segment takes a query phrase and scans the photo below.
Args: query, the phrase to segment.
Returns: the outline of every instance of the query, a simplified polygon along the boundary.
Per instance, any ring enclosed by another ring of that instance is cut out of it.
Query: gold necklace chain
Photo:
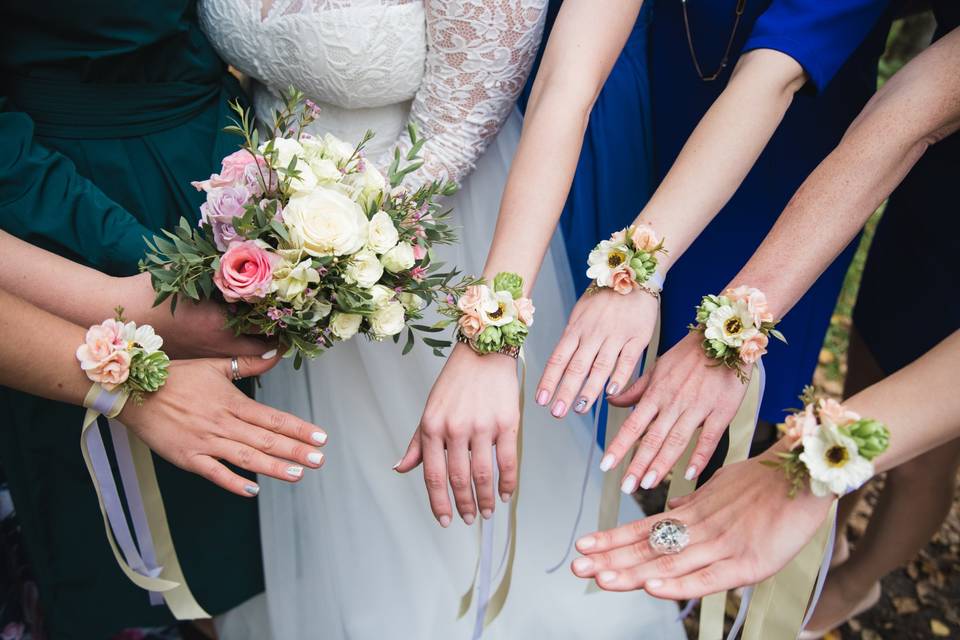
[[[705,76],[700,66],[693,42],[687,9],[687,0],[681,0],[685,30],[689,49],[692,60],[697,73],[701,80],[707,82],[715,80],[726,67],[728,63],[729,57],[738,27],[746,5],[746,0],[737,0],[733,28],[730,34],[723,57],[717,69],[712,74]]]

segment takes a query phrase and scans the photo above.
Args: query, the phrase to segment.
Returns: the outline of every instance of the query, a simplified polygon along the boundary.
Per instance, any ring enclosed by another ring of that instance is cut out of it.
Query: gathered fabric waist
[[[185,82],[110,84],[91,83],[12,75],[3,80],[4,92],[12,104],[12,108],[27,113],[34,122],[37,136],[70,139],[98,139],[138,137],[174,128],[197,116],[220,96],[224,83],[216,81],[206,84]]]

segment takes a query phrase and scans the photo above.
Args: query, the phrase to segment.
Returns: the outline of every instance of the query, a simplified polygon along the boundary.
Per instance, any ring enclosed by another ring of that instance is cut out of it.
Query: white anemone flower
[[[611,287],[614,272],[623,265],[628,263],[633,255],[625,243],[606,240],[600,242],[594,250],[589,254],[588,263],[587,277],[595,281],[599,287]]]
[[[799,457],[806,466],[811,478],[811,489],[814,494],[820,497],[833,494],[841,496],[860,487],[874,475],[873,464],[859,454],[856,443],[849,437],[841,433],[836,426],[829,422],[821,425],[815,434],[803,437],[803,451]]]
[[[747,305],[741,302],[735,302],[731,305],[720,306],[711,313],[706,322],[705,338],[709,340],[718,340],[731,347],[739,348],[748,339],[754,336],[758,331],[754,325],[752,316]]]
[[[518,316],[515,302],[510,292],[490,292],[488,288],[479,307],[480,316],[485,326],[491,326],[500,327],[512,323]]]

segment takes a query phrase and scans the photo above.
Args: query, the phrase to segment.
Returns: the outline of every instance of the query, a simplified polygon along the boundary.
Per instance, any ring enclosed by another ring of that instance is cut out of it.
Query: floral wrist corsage
[[[664,281],[657,271],[658,260],[656,254],[667,254],[664,243],[651,226],[644,224],[636,224],[614,233],[609,240],[601,241],[591,252],[588,258],[587,277],[593,280],[590,290],[597,290],[601,288],[612,288],[618,293],[625,295],[637,289],[642,289],[658,298]]]
[[[456,335],[458,341],[468,345],[478,354],[501,353],[516,358],[533,322],[535,309],[530,299],[522,296],[523,278],[515,273],[503,272],[497,274],[491,287],[483,281],[468,287],[462,296],[456,301],[450,299],[447,306],[441,310],[457,324]]]
[[[765,355],[769,334],[786,343],[784,336],[776,330],[773,315],[769,312],[765,295],[758,289],[744,286],[724,290],[723,294],[704,296],[701,303],[696,309],[696,324],[689,325],[690,329],[704,334],[702,345],[707,355],[721,364],[735,370],[742,381],[746,382],[747,378],[743,365],[751,365]]]
[[[842,496],[859,488],[874,475],[873,459],[885,451],[889,443],[889,431],[883,423],[869,418],[864,418],[832,399],[813,400],[812,388],[808,387],[801,399],[805,401],[805,409],[789,416],[780,428],[790,443],[790,450],[778,454],[780,461],[763,463],[784,471],[791,485],[789,495],[793,497],[809,482],[811,492],[819,498],[831,494]]]
[[[168,374],[169,358],[161,349],[163,341],[150,325],[137,326],[134,322],[125,322],[123,318],[123,307],[117,307],[116,317],[90,327],[86,334],[85,342],[76,350],[76,356],[88,378],[110,392],[120,391],[127,394],[136,402],[142,401],[142,394],[156,392],[166,381]]]

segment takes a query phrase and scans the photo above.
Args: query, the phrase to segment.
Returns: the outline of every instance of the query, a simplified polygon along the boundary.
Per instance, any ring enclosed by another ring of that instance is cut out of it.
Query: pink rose
[[[95,363],[82,362],[81,366],[85,371],[88,378],[94,382],[100,383],[106,391],[111,391],[126,381],[129,375],[131,357],[129,352],[125,350],[115,350],[105,358]],[[87,364],[93,364],[88,369]]]
[[[227,156],[223,159],[219,180],[229,184],[240,182],[245,176],[249,167],[254,168],[258,164],[263,162],[263,158],[259,156],[255,156],[247,150],[241,149]]]
[[[223,159],[220,173],[211,175],[209,179],[204,181],[195,181],[191,183],[198,191],[208,191],[212,189],[230,186],[244,186],[253,193],[259,195],[262,191],[261,179],[268,179],[268,171],[266,160],[260,155],[255,156],[247,150],[238,150]],[[269,179],[273,184],[276,174],[270,174]]]
[[[773,322],[773,316],[769,309],[766,297],[764,293],[758,289],[742,285],[735,288],[731,288],[724,291],[723,295],[733,301],[746,303],[755,324],[758,328],[765,322]]]
[[[84,370],[90,369],[106,359],[115,351],[126,347],[124,341],[121,336],[123,325],[110,318],[99,325],[93,326],[87,331],[84,344],[77,349],[76,356]]]
[[[846,409],[843,405],[833,399],[820,399],[818,402],[818,412],[821,417],[839,427],[847,425],[860,420],[861,416],[857,413]]]
[[[812,407],[809,405],[803,413],[795,414],[791,415],[786,418],[784,428],[785,434],[791,444],[791,449],[795,448],[801,444],[803,438],[809,435],[814,435],[818,427],[818,423],[812,411]]]
[[[768,344],[768,337],[761,332],[757,332],[744,339],[740,349],[740,358],[744,363],[751,364],[755,363],[763,355],[767,352],[766,348]]]
[[[651,226],[646,224],[638,224],[633,227],[631,237],[632,243],[637,250],[651,252],[658,247],[660,243],[660,239],[657,234]]]
[[[612,273],[611,286],[617,293],[624,295],[631,293],[636,285],[634,272],[629,266],[622,266]]]
[[[470,311],[465,311],[458,320],[458,325],[461,332],[464,336],[471,340],[477,337],[484,329],[484,323],[476,312],[472,310]]]
[[[535,308],[530,299],[525,297],[522,297],[515,300],[515,307],[517,312],[517,316],[520,321],[528,327],[532,326],[535,310]]]
[[[249,241],[234,241],[220,259],[219,269],[214,275],[214,282],[223,294],[226,302],[234,302],[241,300],[248,302],[263,299],[269,292],[272,281],[273,268],[279,261],[279,257],[266,250],[256,242]]]
[[[485,291],[486,287],[483,285],[474,285],[467,288],[465,292],[459,299],[457,305],[460,310],[465,313],[472,312],[476,312],[480,307],[485,297]]]

